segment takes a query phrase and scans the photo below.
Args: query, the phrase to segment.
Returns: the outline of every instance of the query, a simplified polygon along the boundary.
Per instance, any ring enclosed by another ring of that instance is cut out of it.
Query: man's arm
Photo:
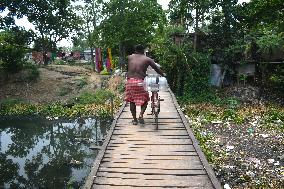
[[[150,61],[150,66],[159,74],[164,77],[165,77],[165,74],[163,72],[156,64],[151,58]]]

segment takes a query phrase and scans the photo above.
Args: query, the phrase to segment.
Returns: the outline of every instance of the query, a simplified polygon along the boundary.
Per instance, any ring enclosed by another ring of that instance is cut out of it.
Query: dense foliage
[[[196,1],[172,0],[169,5],[170,15],[170,23],[174,29],[169,26],[167,30],[157,32],[156,37],[152,42],[151,49],[157,61],[162,64],[168,75],[169,82],[172,88],[179,96],[199,98],[203,95],[205,100],[208,100],[209,88],[208,84],[210,68],[210,63],[219,64],[231,81],[236,78],[236,67],[242,64],[252,62],[261,63],[256,65],[256,74],[257,80],[267,84],[273,81],[277,81],[278,89],[284,83],[281,75],[284,71],[280,64],[277,68],[269,69],[267,65],[268,61],[281,61],[280,53],[284,59],[283,26],[282,12],[283,8],[283,2],[277,0],[268,2],[261,0],[252,0],[251,2],[240,4],[236,1],[221,1],[217,0],[207,1]],[[274,19],[269,15],[270,11],[274,15]],[[213,94],[209,99],[215,98]]]
[[[9,29],[2,31],[0,31],[0,70],[1,68],[8,72],[16,72],[20,70],[23,67],[24,61],[23,59],[26,53],[29,50],[28,45],[31,41],[31,37],[30,33],[25,31],[18,28],[11,28],[13,29]]]
[[[163,32],[157,33],[151,45],[150,52],[152,57],[161,65],[163,70],[166,72],[168,81],[171,88],[178,96],[182,97],[182,100],[187,100],[192,99],[196,97],[204,98],[208,98],[208,95],[211,95],[210,90],[209,84],[210,68],[210,58],[209,53],[205,52],[195,52],[192,47],[192,43],[190,37],[185,37],[182,43],[175,44],[176,37],[185,35],[185,32],[182,27],[177,27],[167,26]]]

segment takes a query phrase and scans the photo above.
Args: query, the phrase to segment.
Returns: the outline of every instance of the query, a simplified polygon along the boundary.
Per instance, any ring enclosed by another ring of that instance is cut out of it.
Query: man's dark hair
[[[145,47],[143,45],[139,44],[135,46],[135,52],[140,54],[144,54]]]

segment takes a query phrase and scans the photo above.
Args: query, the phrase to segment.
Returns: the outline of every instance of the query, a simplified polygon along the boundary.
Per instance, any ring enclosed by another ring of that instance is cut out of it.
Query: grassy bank
[[[102,118],[106,118],[111,117],[112,112],[119,108],[121,101],[120,99],[115,97],[114,93],[110,91],[106,90],[98,90],[93,93],[85,92],[76,97],[71,99],[64,103],[60,102],[56,102],[47,104],[33,104],[17,99],[8,99],[0,101],[0,116],[36,116],[47,117],[51,119],[58,118],[64,118],[87,117],[98,116]]]

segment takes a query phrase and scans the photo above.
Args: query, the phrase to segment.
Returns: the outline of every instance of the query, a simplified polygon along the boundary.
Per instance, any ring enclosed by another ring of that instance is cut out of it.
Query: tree
[[[83,51],[89,47],[86,37],[83,33],[78,33],[77,36],[72,38],[72,41],[73,45],[72,50],[76,50]]]
[[[69,37],[74,30],[78,29],[78,24],[81,22],[73,11],[71,4],[71,0],[40,0],[42,1],[32,0],[28,1],[16,0],[14,1],[4,0],[3,7],[7,7],[9,11],[8,16],[11,18],[15,16],[19,18],[26,16],[29,22],[30,22],[35,26],[36,32],[36,39],[41,42],[42,46],[40,48],[44,55],[45,64],[47,63],[46,52],[50,50],[56,50],[56,43],[60,41],[65,38]]]
[[[170,9],[171,13],[171,18],[174,22],[178,22],[180,24],[184,27],[186,31],[189,31],[189,28],[193,26],[194,30],[194,38],[193,47],[194,51],[196,51],[198,34],[200,27],[200,23],[202,23],[202,27],[205,23],[206,13],[209,13],[210,8],[212,5],[212,1],[210,0],[202,0],[204,1],[196,0],[191,1],[183,0],[171,0],[169,4]]]
[[[81,29],[82,32],[79,33],[78,37],[74,38],[73,41],[74,42],[78,44],[84,45],[84,41],[86,42],[88,47],[90,47],[91,53],[91,64],[93,65],[93,69],[95,72],[94,53],[94,48],[98,45],[99,41],[99,35],[98,28],[99,22],[101,18],[102,0],[84,0],[84,5],[80,5],[76,7],[80,10],[80,14],[82,17],[83,23]],[[85,33],[85,35],[82,34]]]
[[[31,34],[31,33],[16,27],[13,27],[15,28],[5,30],[0,32],[0,68],[3,68],[5,71],[10,72],[16,72],[20,70],[22,68],[23,64],[23,59],[25,55],[25,53],[29,50],[28,45],[30,44],[32,35]]]
[[[280,0],[269,0],[271,1],[263,0],[251,0],[250,2],[243,5],[244,13],[243,18],[244,16],[244,24],[245,24],[252,30],[262,27],[272,27],[279,32],[283,32],[284,30],[284,19],[283,21],[284,13],[284,1]]]
[[[161,6],[157,2],[157,0],[123,0],[112,0],[104,4],[103,14],[104,18],[102,21],[100,26],[101,30],[102,43],[109,47],[119,47],[120,57],[120,66],[123,66],[125,61],[124,56],[125,58],[126,51],[131,52],[127,48],[131,47],[136,43],[147,45],[153,38],[153,34],[157,27],[161,27],[165,21],[165,14]]]

